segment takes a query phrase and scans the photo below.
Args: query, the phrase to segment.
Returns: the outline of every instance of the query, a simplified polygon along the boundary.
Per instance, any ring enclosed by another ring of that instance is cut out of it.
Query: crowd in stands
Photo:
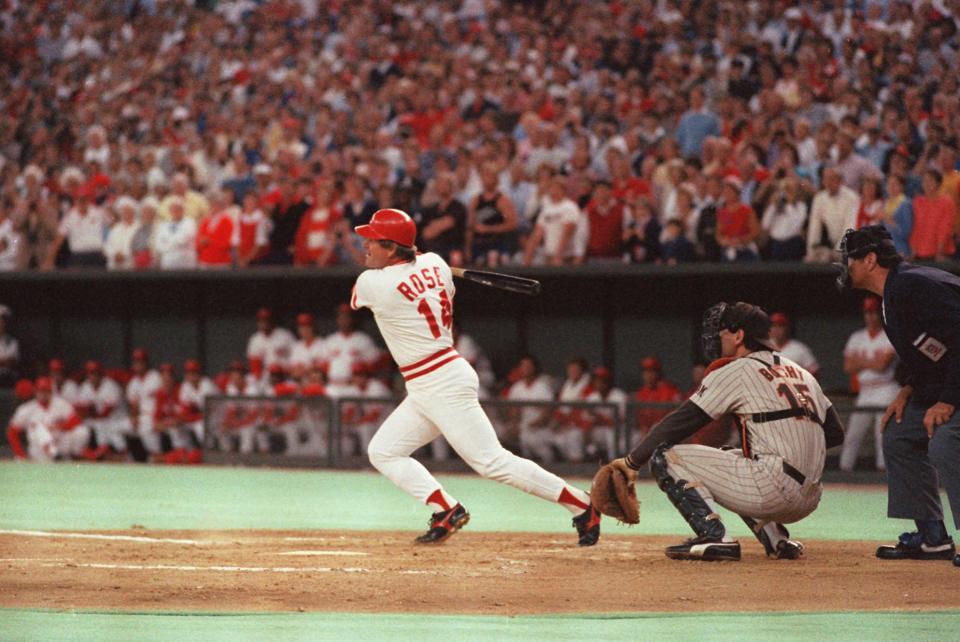
[[[741,1],[615,0],[597,2],[478,0],[439,2],[279,0],[163,1],[6,0],[0,11],[0,270],[75,267],[187,269],[271,265],[326,266],[363,261],[351,229],[381,207],[400,207],[418,220],[420,249],[437,251],[454,263],[575,264],[606,261],[672,264],[685,261],[828,260],[844,228],[880,222],[889,227],[902,253],[918,259],[953,259],[960,222],[960,176],[957,151],[960,134],[960,4],[955,0]]]

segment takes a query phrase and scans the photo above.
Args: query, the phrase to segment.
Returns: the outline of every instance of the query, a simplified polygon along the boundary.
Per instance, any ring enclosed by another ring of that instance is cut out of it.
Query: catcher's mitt
[[[603,514],[614,518],[621,522],[629,524],[639,524],[639,504],[636,494],[634,480],[634,475],[628,476],[622,469],[614,464],[610,463],[600,468],[593,480],[591,491],[591,500],[594,506]]]

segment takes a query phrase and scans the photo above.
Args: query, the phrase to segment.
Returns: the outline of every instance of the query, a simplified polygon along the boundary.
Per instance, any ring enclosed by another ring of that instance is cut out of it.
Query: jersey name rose
[[[425,268],[408,276],[406,280],[401,282],[396,285],[396,289],[407,299],[412,302],[416,300],[419,295],[424,293],[429,289],[443,288],[444,286],[439,267],[435,266],[431,268]]]

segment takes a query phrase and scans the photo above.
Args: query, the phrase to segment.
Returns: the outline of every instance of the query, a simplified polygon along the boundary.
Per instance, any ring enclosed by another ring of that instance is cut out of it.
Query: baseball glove
[[[628,524],[639,524],[639,503],[636,495],[635,486],[636,472],[631,469],[620,459],[601,467],[593,479],[591,490],[591,500],[594,506],[603,514],[614,518],[621,522]]]

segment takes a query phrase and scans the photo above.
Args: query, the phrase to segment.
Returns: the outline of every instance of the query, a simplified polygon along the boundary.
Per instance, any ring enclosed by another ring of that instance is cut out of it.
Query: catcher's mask
[[[705,358],[710,362],[723,356],[719,332],[724,329],[734,333],[743,328],[745,335],[745,345],[752,350],[772,350],[776,349],[769,337],[771,323],[767,314],[758,306],[743,302],[729,303],[721,302],[712,306],[705,312],[702,323],[702,347]]]
[[[841,262],[834,264],[838,269],[839,273],[835,283],[840,292],[852,287],[851,279],[848,262],[849,259],[861,259],[871,252],[875,253],[880,261],[896,260],[898,254],[889,231],[883,225],[870,225],[857,230],[847,229],[840,242]]]

